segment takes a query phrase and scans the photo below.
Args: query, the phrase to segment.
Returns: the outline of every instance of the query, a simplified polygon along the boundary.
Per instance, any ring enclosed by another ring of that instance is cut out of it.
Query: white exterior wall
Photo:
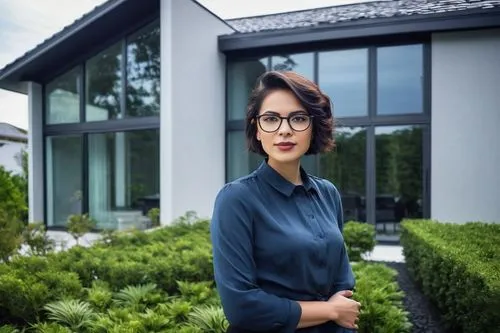
[[[44,221],[44,189],[43,182],[44,178],[43,149],[43,132],[42,109],[42,86],[31,81],[28,85],[28,118],[29,122],[28,135],[28,167],[29,173],[28,177],[29,213],[29,222],[35,222]]]
[[[432,41],[432,145],[431,217],[439,220],[460,223],[471,221],[500,222],[500,135],[500,29],[484,31],[433,34]]]
[[[21,142],[18,142],[0,139],[0,165],[4,167],[6,170],[16,174],[22,174],[21,155],[23,150],[27,150],[27,145]]]
[[[211,217],[215,196],[225,180],[225,57],[218,50],[217,36],[232,31],[226,24],[193,1],[183,0],[161,0],[161,92],[161,125],[160,130],[161,182],[160,186],[161,196],[161,220],[164,225],[170,223],[176,218],[191,210],[196,212],[201,217]]]

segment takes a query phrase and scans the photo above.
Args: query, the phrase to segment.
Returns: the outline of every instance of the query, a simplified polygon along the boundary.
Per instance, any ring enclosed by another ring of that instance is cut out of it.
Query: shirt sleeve
[[[355,284],[355,279],[350,262],[345,242],[340,255],[339,275],[334,288],[335,292],[342,290],[354,290]],[[340,194],[335,186],[334,187],[332,183],[333,188],[332,192],[334,200],[336,212],[338,226],[341,233],[343,233],[344,222],[343,211],[343,207]]]
[[[256,267],[253,257],[253,224],[247,188],[245,184],[227,184],[216,197],[210,228],[213,253],[214,272],[216,285],[221,301],[224,312],[230,324],[238,328],[256,331],[270,331],[284,333],[295,332],[301,316],[301,306],[295,301],[283,298],[267,293],[260,289],[256,281]]]

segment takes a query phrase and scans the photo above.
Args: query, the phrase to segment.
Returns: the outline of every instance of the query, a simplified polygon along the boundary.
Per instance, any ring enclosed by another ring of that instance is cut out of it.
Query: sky
[[[0,68],[2,68],[39,44],[100,4],[106,0],[45,0],[41,1],[29,0],[0,0]],[[252,1],[242,0],[197,0],[203,5],[220,17],[224,19],[267,14],[320,7],[330,6],[365,1],[363,0],[256,0]],[[24,129],[28,129],[28,100],[26,95],[0,90],[0,122],[6,122]]]

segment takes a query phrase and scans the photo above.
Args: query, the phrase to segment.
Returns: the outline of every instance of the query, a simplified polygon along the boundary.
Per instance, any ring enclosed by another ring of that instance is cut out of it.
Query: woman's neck
[[[293,162],[285,163],[276,162],[275,160],[269,159],[267,164],[279,173],[279,174],[287,180],[296,185],[301,185],[302,181],[300,173],[300,160],[298,160]]]

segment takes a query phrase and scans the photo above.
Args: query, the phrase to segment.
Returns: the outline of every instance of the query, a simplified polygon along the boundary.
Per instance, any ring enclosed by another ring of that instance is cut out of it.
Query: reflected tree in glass
[[[320,155],[320,173],[321,177],[328,179],[338,188],[341,193],[344,211],[344,220],[353,220],[366,221],[365,204],[365,192],[366,136],[366,130],[363,128],[339,128],[335,134],[336,146],[333,152]]]

